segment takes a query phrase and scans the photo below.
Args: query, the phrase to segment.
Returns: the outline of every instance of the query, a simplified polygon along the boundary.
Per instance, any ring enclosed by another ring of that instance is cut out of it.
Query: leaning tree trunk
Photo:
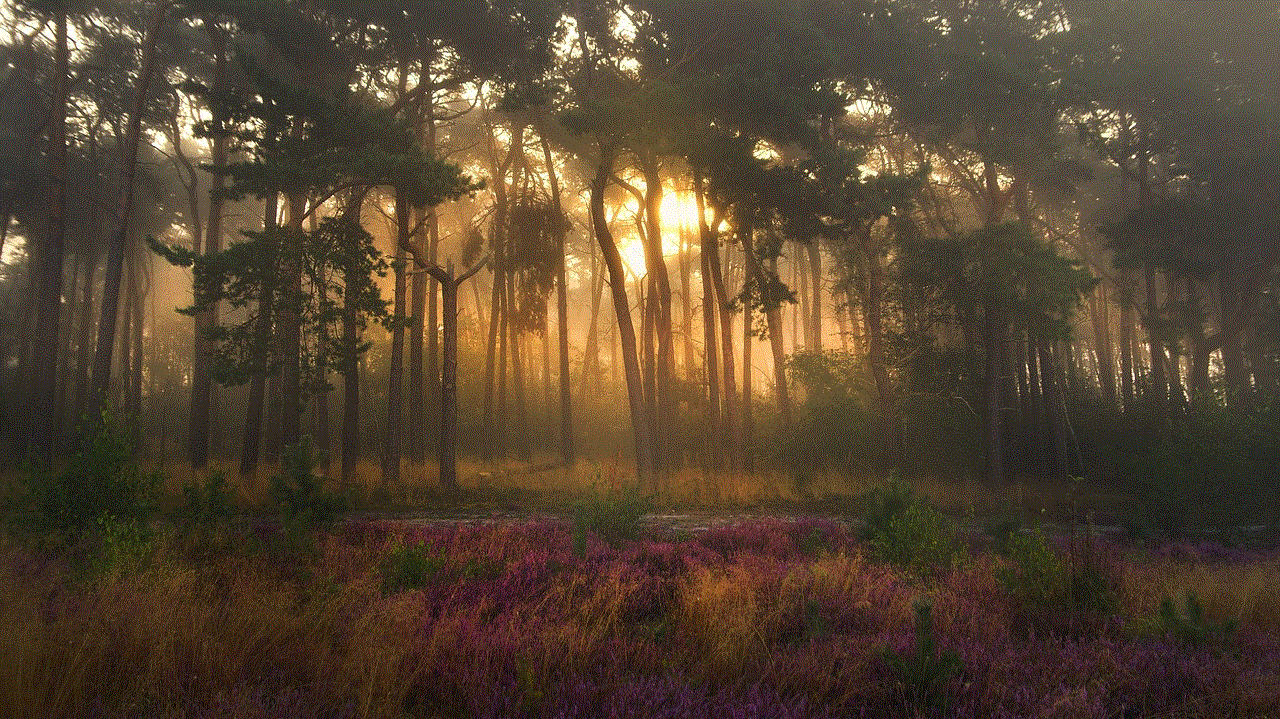
[[[727,467],[732,468],[735,462],[732,446],[735,429],[735,413],[736,395],[733,350],[733,312],[728,298],[723,276],[718,239],[705,218],[705,189],[700,170],[694,167],[694,186],[695,200],[699,218],[699,228],[705,260],[705,269],[709,272],[711,284],[714,291],[716,308],[720,323],[720,342],[723,403],[718,441]],[[706,350],[709,356],[717,351],[713,345],[708,345]]]
[[[168,2],[160,2],[144,39],[141,69],[130,113],[121,163],[122,171],[122,194],[119,226],[108,250],[90,403],[91,411],[96,412],[100,410],[107,395],[119,308],[123,263],[129,236],[129,225],[132,213],[138,151],[141,133],[141,122],[151,81],[154,74],[157,39],[169,7]]]
[[[635,445],[638,485],[649,486],[653,467],[649,430],[641,390],[641,376],[638,358],[635,332],[626,291],[625,275],[620,254],[608,225],[604,209],[604,192],[611,177],[615,156],[613,152],[602,146],[596,174],[590,186],[590,212],[596,238],[601,250],[609,276],[618,334],[621,344],[628,394],[628,401]]]
[[[647,272],[654,282],[650,289],[655,306],[654,326],[657,342],[655,419],[656,425],[652,427],[656,450],[654,454],[655,469],[664,469],[671,463],[667,454],[673,450],[671,433],[675,423],[675,410],[673,396],[673,359],[674,355],[671,288],[663,249],[661,208],[663,191],[656,158],[645,154],[641,159],[641,168],[646,184],[644,196],[645,206],[645,256]]]

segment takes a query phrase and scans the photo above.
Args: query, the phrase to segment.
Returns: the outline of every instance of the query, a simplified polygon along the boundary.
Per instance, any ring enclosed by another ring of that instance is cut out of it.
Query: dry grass
[[[1217,624],[1232,618],[1242,627],[1251,627],[1266,632],[1280,632],[1280,559],[1273,558],[1244,564],[1191,562],[1171,559],[1156,559],[1127,566],[1122,579],[1122,589],[1128,616],[1139,619],[1156,615],[1161,601],[1165,597],[1172,598],[1179,607],[1188,593],[1196,595],[1202,604],[1206,621]]]

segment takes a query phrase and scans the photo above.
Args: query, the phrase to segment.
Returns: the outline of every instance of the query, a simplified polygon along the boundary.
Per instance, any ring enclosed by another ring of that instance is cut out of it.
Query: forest
[[[5,0],[0,6],[0,649],[0,715],[66,717],[1267,717],[1280,709],[1280,264],[1280,1],[1258,0]]]

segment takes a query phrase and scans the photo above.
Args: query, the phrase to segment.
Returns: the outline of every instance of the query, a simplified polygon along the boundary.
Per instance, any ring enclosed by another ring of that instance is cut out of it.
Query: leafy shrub
[[[612,542],[635,538],[638,534],[642,517],[653,510],[652,498],[640,494],[638,486],[626,484],[604,494],[594,488],[586,500],[574,504],[573,527],[575,550],[580,556],[585,553],[587,532],[593,532],[607,541]]]
[[[348,506],[341,496],[324,490],[324,478],[315,474],[317,459],[309,436],[304,436],[300,442],[286,448],[283,455],[282,474],[272,478],[272,496],[280,507],[284,517],[286,530],[291,533],[306,533],[317,527],[331,523]]]
[[[896,688],[910,707],[917,713],[924,712],[945,713],[950,703],[945,692],[947,684],[962,672],[963,666],[959,656],[953,649],[939,653],[932,625],[932,604],[926,601],[917,601],[915,605],[916,617],[916,644],[914,652],[901,654],[885,647],[880,656],[895,678]]]
[[[997,579],[1011,600],[1016,624],[1029,631],[1035,629],[1078,634],[1083,631],[1097,629],[1105,618],[1113,614],[1118,609],[1118,594],[1113,577],[1092,539],[1092,527],[1090,524],[1081,539],[1073,532],[1065,559],[1056,553],[1041,529],[1028,533],[1010,533],[1005,548],[1006,563],[997,570]]]
[[[182,488],[185,504],[176,510],[175,517],[180,523],[192,528],[209,529],[222,525],[231,517],[233,509],[232,497],[226,486],[225,476],[220,472],[214,472],[203,482],[185,483]]]
[[[382,581],[381,589],[384,594],[391,594],[403,591],[422,589],[435,581],[455,581],[482,578],[491,579],[499,576],[506,566],[499,562],[473,558],[461,563],[451,562],[444,552],[436,550],[431,544],[420,542],[412,546],[397,544],[384,558],[381,564]]]
[[[869,545],[869,557],[874,561],[892,564],[922,574],[953,564],[959,556],[959,548],[951,521],[932,508],[907,485],[902,482],[895,470],[884,486],[870,491],[866,522],[861,536]]]
[[[103,515],[95,521],[95,531],[97,535],[96,549],[89,562],[93,574],[104,575],[134,571],[141,567],[154,548],[154,535],[149,526],[134,518],[122,520],[110,515]]]
[[[29,523],[35,530],[57,532],[67,539],[77,538],[105,518],[145,525],[154,510],[156,489],[161,483],[159,473],[143,473],[138,466],[133,446],[126,433],[109,411],[104,410],[99,421],[89,425],[67,467],[61,473],[39,472],[29,475],[27,485],[28,504],[31,510]]]
[[[439,574],[445,562],[445,557],[437,552],[429,545],[421,542],[414,546],[396,545],[383,560],[381,566],[383,578],[381,588],[383,594],[388,594],[425,588],[434,577]]]
[[[1063,597],[1066,568],[1054,552],[1042,530],[1037,529],[1029,533],[1011,532],[1006,535],[1005,550],[1007,562],[997,570],[997,579],[1006,592],[1019,603],[1039,608],[1051,607]]]

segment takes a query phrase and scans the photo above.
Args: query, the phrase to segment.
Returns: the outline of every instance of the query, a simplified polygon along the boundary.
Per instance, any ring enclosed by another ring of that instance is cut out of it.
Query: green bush
[[[383,593],[388,594],[425,588],[441,571],[445,563],[445,557],[436,551],[429,545],[420,542],[414,546],[396,545],[383,559],[381,567],[383,577],[381,587]]]
[[[309,437],[304,437],[299,443],[288,446],[284,451],[281,474],[272,478],[272,495],[282,512],[286,532],[292,535],[304,534],[318,527],[332,523],[340,513],[347,509],[345,498],[324,489],[325,478],[315,475],[317,459]]]
[[[881,653],[881,658],[894,676],[896,689],[917,716],[924,712],[939,714],[945,713],[950,703],[945,691],[949,682],[961,674],[963,667],[960,657],[954,650],[939,652],[932,625],[932,604],[926,601],[917,601],[915,605],[916,617],[916,645],[913,653],[899,654],[886,647]]]
[[[593,532],[607,541],[612,542],[635,538],[638,534],[642,517],[653,510],[652,498],[641,495],[638,486],[624,484],[615,492],[601,493],[594,489],[587,499],[574,505],[573,526],[575,550],[580,556],[586,551],[586,532]]]
[[[109,411],[104,410],[98,422],[88,425],[79,447],[61,473],[46,471],[29,473],[27,484],[27,505],[29,509],[29,526],[38,531],[53,531],[69,541],[78,538],[104,518],[146,525],[154,511],[157,487],[161,484],[161,474],[140,471],[132,443]]]
[[[136,571],[144,564],[155,546],[155,537],[149,526],[134,518],[122,520],[110,515],[103,515],[96,520],[94,531],[96,535],[95,550],[89,560],[89,568],[92,574],[100,576]]]
[[[225,476],[220,472],[214,472],[203,482],[185,483],[182,488],[185,503],[175,511],[175,518],[178,523],[190,528],[209,529],[215,528],[227,522],[233,513],[233,503],[231,495],[227,489]]]
[[[1039,608],[1051,607],[1063,598],[1067,574],[1066,568],[1053,551],[1042,530],[1037,529],[1029,533],[1009,532],[1005,544],[1006,562],[997,571],[997,579],[1004,590],[1017,602]]]
[[[952,566],[961,554],[951,521],[931,507],[908,486],[902,482],[895,471],[884,486],[870,492],[865,526],[861,533],[869,548],[869,557],[874,561],[893,564],[922,575]]]

